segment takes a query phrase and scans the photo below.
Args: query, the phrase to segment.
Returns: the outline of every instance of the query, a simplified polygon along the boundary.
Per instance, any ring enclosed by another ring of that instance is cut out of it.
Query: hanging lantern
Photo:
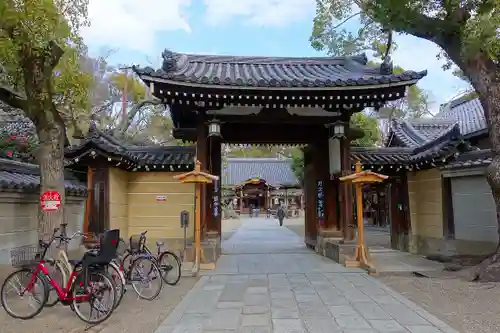
[[[221,129],[220,122],[216,119],[212,119],[208,124],[208,137],[217,136],[215,137],[220,137],[221,135]]]
[[[329,145],[329,173],[332,175],[339,174],[342,170],[341,159],[342,161],[341,146],[341,139],[345,137],[345,124],[339,121],[332,124],[328,124],[329,132],[328,147]]]

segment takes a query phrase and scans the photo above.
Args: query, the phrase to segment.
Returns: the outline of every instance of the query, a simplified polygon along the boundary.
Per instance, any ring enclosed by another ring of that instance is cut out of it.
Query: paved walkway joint
[[[348,269],[307,249],[300,238],[287,228],[278,226],[276,220],[260,218],[247,219],[231,238],[223,243],[223,253],[215,270],[204,276],[155,332],[158,333],[202,333],[206,332],[265,333],[368,333],[372,332],[457,333],[452,328],[377,280],[358,269]]]

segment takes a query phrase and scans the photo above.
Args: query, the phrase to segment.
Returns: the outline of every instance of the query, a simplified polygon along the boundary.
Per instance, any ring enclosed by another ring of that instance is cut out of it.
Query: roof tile
[[[15,161],[14,160],[0,159],[0,187],[2,190],[25,191],[35,190],[39,188],[40,182],[40,171],[37,165]],[[70,171],[66,171],[65,176],[65,185],[66,191],[70,194],[80,196],[86,195],[87,187],[84,183],[80,182]]]
[[[228,158],[222,173],[222,186],[236,186],[241,184],[251,178],[260,178],[266,181],[267,184],[274,186],[298,186],[299,183],[291,168],[291,159],[261,158]]]
[[[368,85],[402,82],[422,79],[427,74],[426,70],[421,72],[407,71],[400,74],[382,74],[381,69],[368,66],[366,55],[351,57],[325,57],[307,58],[273,57],[225,56],[185,54],[176,53],[166,50],[162,54],[163,64],[161,69],[155,70],[149,67],[143,68],[134,67],[134,71],[140,76],[148,76],[182,82],[210,85],[269,87],[322,87]]]
[[[493,155],[491,149],[485,149],[481,150],[475,150],[464,153],[459,155],[453,162],[447,164],[442,168],[447,169],[456,169],[476,167],[486,167],[491,163]]]
[[[195,147],[177,146],[129,146],[122,143],[111,135],[101,131],[93,123],[88,135],[81,143],[67,149],[65,155],[69,165],[73,164],[93,151],[98,154],[115,157],[120,159],[122,158],[129,162],[129,166],[134,167],[150,165],[194,165],[196,151]]]
[[[456,121],[460,127],[461,134],[465,136],[470,135],[476,132],[487,130],[487,125],[482,106],[478,98],[470,100],[457,99],[447,104],[435,117],[435,119],[444,119]]]

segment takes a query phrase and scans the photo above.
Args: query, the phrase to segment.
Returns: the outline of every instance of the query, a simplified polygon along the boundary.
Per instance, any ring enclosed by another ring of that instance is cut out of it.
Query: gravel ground
[[[69,308],[58,305],[53,308],[46,308],[34,319],[24,321],[11,318],[1,309],[0,314],[0,333],[7,333],[92,333],[114,333],[118,332],[131,333],[153,333],[156,329],[182,299],[192,288],[199,278],[183,277],[177,286],[170,286],[164,285],[164,289],[158,298],[152,301],[139,300],[131,287],[119,307],[107,321],[95,327],[88,328]],[[223,240],[229,239],[241,225],[241,221],[237,219],[231,219],[222,221],[222,236]],[[0,271],[6,268],[1,266]],[[8,275],[7,271],[2,275]]]
[[[393,275],[387,276],[378,276],[380,280],[412,301],[420,305],[436,316],[444,320],[460,332],[469,333],[500,333],[500,283],[472,283],[456,278],[422,278],[406,275]]]
[[[0,311],[0,333],[79,333],[115,333],[119,332],[130,333],[153,333],[156,329],[195,284],[199,278],[183,277],[177,286],[170,286],[164,285],[163,291],[158,298],[152,301],[139,300],[130,286],[130,288],[119,307],[107,321],[95,327],[90,328],[86,331],[86,324],[81,321],[69,308],[58,305],[56,307],[44,309],[38,316],[33,319],[25,321],[14,319],[8,316],[4,310]]]
[[[410,300],[421,306],[434,315],[450,324],[454,328],[460,332],[467,333],[500,333],[500,283],[484,283],[468,282],[462,278],[451,277],[450,274],[462,274],[460,273],[451,273],[444,277],[434,278],[416,277],[408,273],[376,275],[381,281]],[[367,243],[371,246],[382,246],[389,245],[383,232],[367,231]],[[304,225],[299,221],[285,221],[284,225],[301,237],[304,235]]]

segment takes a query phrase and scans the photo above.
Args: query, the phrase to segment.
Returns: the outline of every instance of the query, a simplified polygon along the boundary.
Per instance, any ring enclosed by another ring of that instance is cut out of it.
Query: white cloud
[[[314,13],[316,0],[203,0],[206,6],[206,19],[209,24],[215,25],[227,22],[234,18],[242,19],[244,23],[251,25],[281,27],[306,19],[310,19]]]
[[[186,16],[186,9],[190,4],[192,0],[90,0],[89,7],[89,18],[91,26],[82,30],[82,34],[86,43],[90,45],[100,47],[104,46],[109,47],[124,48],[141,51],[145,53],[155,47],[155,34],[164,31],[182,30],[190,32],[190,28]]]

